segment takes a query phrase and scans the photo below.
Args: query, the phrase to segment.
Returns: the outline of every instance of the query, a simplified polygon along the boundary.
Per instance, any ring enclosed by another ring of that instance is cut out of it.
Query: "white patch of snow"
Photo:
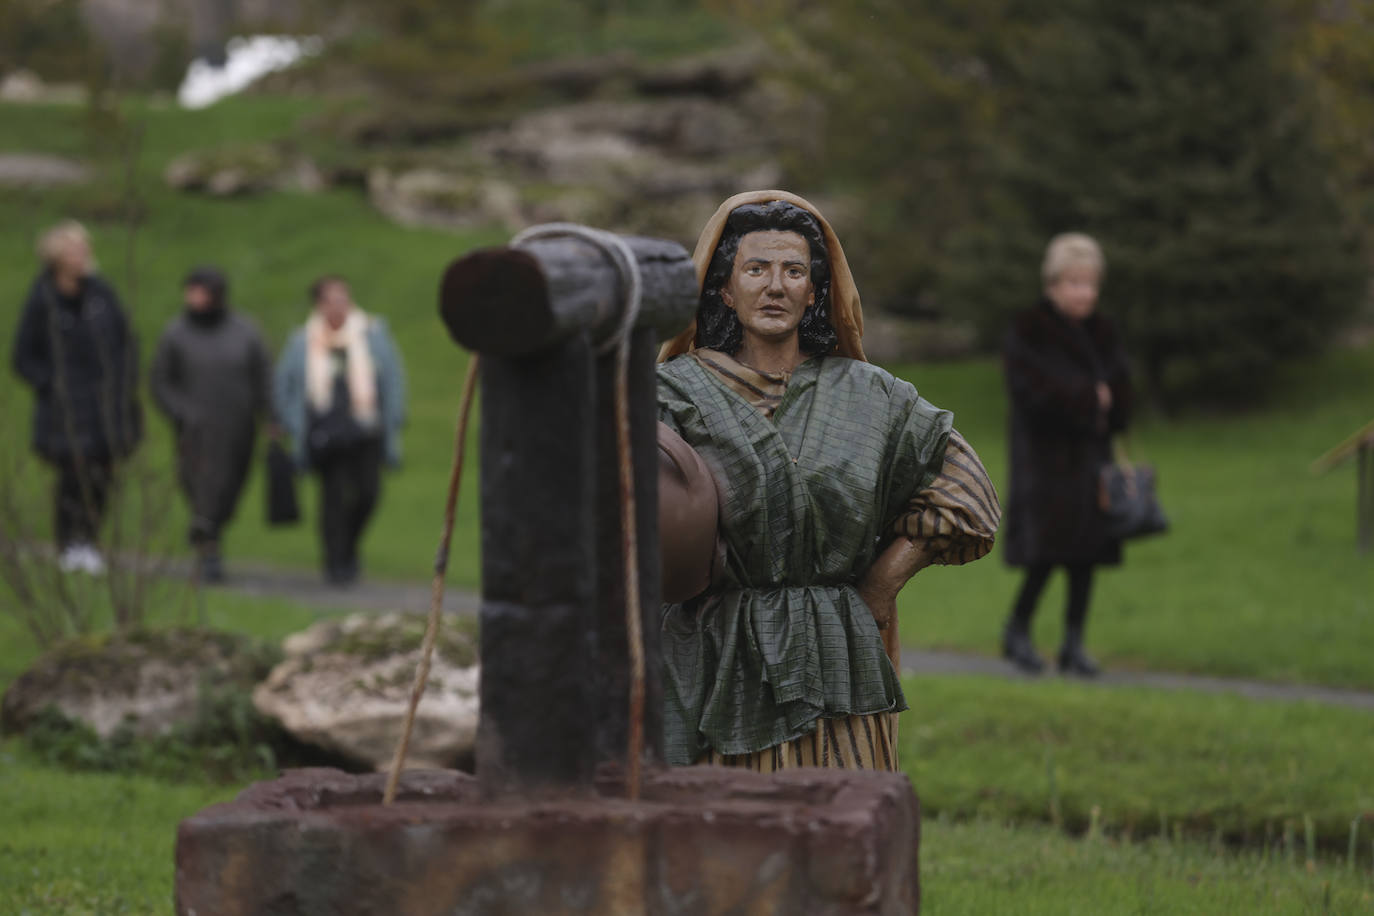
[[[296,38],[281,36],[232,37],[227,44],[227,58],[224,67],[213,67],[201,58],[193,60],[178,91],[178,100],[181,106],[190,109],[204,108],[223,98],[238,92],[266,74],[287,68],[302,58],[318,54],[324,45],[319,37]]]

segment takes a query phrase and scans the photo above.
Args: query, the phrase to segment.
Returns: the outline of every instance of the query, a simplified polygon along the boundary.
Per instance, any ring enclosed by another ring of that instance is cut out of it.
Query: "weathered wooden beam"
[[[590,331],[593,340],[605,339],[616,331],[626,294],[615,263],[608,254],[586,239],[567,237],[532,240],[518,248],[502,247],[478,250],[452,262],[443,275],[440,291],[440,311],[448,331],[457,343],[481,354],[511,356],[538,352],[583,331]],[[640,269],[642,286],[640,313],[635,326],[654,329],[662,334],[676,333],[689,323],[697,306],[695,269],[685,249],[673,242],[659,239],[625,237]]]
[[[482,369],[481,506],[482,572],[480,718],[476,753],[477,773],[487,790],[500,794],[547,787],[590,787],[597,758],[593,655],[596,649],[596,473],[595,430],[598,409],[591,349],[584,335],[554,349],[526,358],[484,357]]]
[[[610,254],[588,240],[569,237],[534,240],[518,248],[485,249],[453,262],[444,276],[439,309],[455,341],[482,354],[482,713],[477,746],[477,769],[484,788],[501,795],[589,787],[597,762],[625,760],[630,724],[631,648],[627,632],[615,407],[615,356],[596,347],[620,328],[627,285]],[[638,238],[627,240],[642,276],[642,304],[630,338],[628,382],[631,462],[636,505],[636,556],[644,654],[648,673],[643,721],[644,755],[651,760],[662,759],[658,624],[661,598],[658,537],[655,355],[659,328],[673,333],[688,322],[697,305],[695,271],[684,249],[672,242]]]

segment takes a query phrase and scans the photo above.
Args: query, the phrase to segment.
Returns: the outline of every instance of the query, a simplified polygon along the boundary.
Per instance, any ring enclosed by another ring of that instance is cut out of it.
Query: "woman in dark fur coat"
[[[1002,530],[1007,564],[1026,568],[1026,575],[1003,633],[1003,655],[1024,671],[1036,673],[1045,667],[1030,639],[1030,625],[1041,593],[1054,567],[1065,567],[1069,581],[1065,636],[1057,658],[1059,671],[1087,677],[1098,673],[1098,667],[1082,648],[1094,567],[1120,563],[1121,543],[1107,535],[1098,501],[1099,470],[1111,457],[1111,436],[1124,430],[1129,420],[1132,395],[1127,360],[1111,322],[1095,310],[1105,264],[1099,245],[1086,235],[1071,233],[1052,239],[1041,270],[1045,294],[1036,306],[1017,317],[1004,343],[1004,365],[1011,404],[1010,487]]]

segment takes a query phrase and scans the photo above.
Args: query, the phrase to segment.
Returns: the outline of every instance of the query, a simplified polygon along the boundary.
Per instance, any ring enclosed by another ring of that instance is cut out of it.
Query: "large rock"
[[[0,186],[42,188],[86,182],[90,177],[90,171],[84,164],[65,158],[46,154],[24,153],[0,153]]]
[[[642,93],[661,96],[674,95],[702,95],[718,98],[727,98],[740,95],[753,88],[761,74],[765,52],[761,49],[739,46],[705,55],[670,61],[642,69],[635,79],[636,88]]]
[[[704,98],[685,97],[648,100],[599,100],[544,109],[517,118],[512,124],[508,144],[524,151],[556,156],[557,150],[548,150],[549,146],[580,137],[611,137],[707,164],[717,158],[767,151],[770,137],[758,129],[757,123],[733,106]]]
[[[70,641],[50,651],[11,684],[0,704],[0,728],[7,733],[22,733],[50,706],[68,718],[88,724],[101,738],[109,738],[123,726],[144,737],[167,733],[177,724],[189,724],[196,719],[203,690],[235,687],[247,691],[265,676],[279,655],[248,637],[189,628],[141,632]]]
[[[777,157],[748,121],[729,106],[707,99],[688,97],[644,102],[599,100],[549,108],[515,118],[507,127],[477,133],[462,151],[422,159],[411,150],[371,169],[368,178],[369,196],[376,207],[393,220],[406,225],[455,229],[499,224],[511,231],[536,222],[568,221],[610,226],[619,231],[691,239],[722,197],[744,187],[776,186],[783,177]]]
[[[425,626],[424,615],[393,613],[378,616],[361,614],[319,623],[283,642],[286,658],[254,692],[252,700],[260,713],[277,719],[296,739],[378,769],[388,767],[401,731]],[[416,767],[452,767],[469,758],[475,741],[478,717],[478,668],[475,620],[447,615],[438,642],[426,691],[419,707],[407,762]]]
[[[406,226],[424,226],[455,229],[497,224],[512,231],[525,225],[519,193],[511,184],[499,179],[486,179],[430,167],[395,169],[379,166],[369,171],[367,180],[369,196],[374,206],[392,220]]]
[[[44,89],[44,83],[38,75],[28,70],[15,70],[0,78],[0,101],[7,102],[23,102],[32,103],[40,100]]]
[[[289,191],[312,192],[323,189],[326,183],[317,166],[309,159],[272,144],[253,144],[183,153],[171,161],[164,171],[164,181],[176,190],[199,192],[218,197],[228,197],[272,191]]]

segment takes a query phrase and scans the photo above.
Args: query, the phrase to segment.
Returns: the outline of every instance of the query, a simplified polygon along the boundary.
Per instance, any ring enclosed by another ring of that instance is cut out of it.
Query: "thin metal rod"
[[[458,422],[455,435],[454,454],[446,499],[442,532],[435,558],[428,620],[401,736],[395,750],[391,770],[383,797],[383,806],[394,802],[400,776],[403,769],[418,707],[428,680],[442,612],[445,576],[447,568],[466,448],[467,434],[473,397],[478,379],[480,357],[474,353],[470,359],[464,385]]]

